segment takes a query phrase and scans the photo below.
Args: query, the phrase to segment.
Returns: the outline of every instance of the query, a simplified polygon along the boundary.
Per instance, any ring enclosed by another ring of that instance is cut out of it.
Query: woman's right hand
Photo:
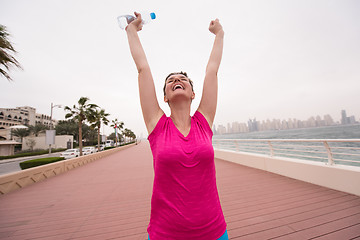
[[[219,19],[216,19],[210,22],[209,31],[214,34],[216,35],[220,32],[222,31],[223,33],[223,29],[222,26],[219,21]]]
[[[130,29],[134,29],[134,30],[138,31],[142,30],[143,25],[142,22],[141,14],[136,12],[134,12],[135,16],[136,16],[135,20],[132,21],[126,28],[126,30]]]

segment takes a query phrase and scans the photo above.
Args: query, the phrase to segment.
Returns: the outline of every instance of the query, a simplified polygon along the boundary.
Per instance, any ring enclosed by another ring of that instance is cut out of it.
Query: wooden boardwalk
[[[92,163],[0,197],[0,240],[20,239],[54,239],[112,239],[147,240],[146,230],[149,219],[153,176],[151,151],[147,142],[142,143]],[[360,239],[360,197],[295,180],[259,170],[216,159],[218,188],[230,239],[282,239]]]

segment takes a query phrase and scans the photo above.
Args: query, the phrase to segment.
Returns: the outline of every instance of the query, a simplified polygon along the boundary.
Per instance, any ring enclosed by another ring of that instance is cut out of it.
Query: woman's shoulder
[[[199,110],[198,110],[194,113],[193,118],[194,118],[201,122],[202,123],[207,123],[205,124],[209,126],[210,125],[208,120],[204,114]]]
[[[158,116],[158,117],[154,119],[152,126],[154,126],[150,129],[148,129],[149,135],[149,139],[152,136],[156,135],[161,127],[161,126],[165,124],[165,123],[168,119],[168,118],[164,112],[162,110],[161,112]]]
[[[207,119],[203,113],[200,113],[202,112],[198,110],[194,113],[193,118],[193,119],[199,123],[209,131],[212,132],[211,127],[208,120]]]

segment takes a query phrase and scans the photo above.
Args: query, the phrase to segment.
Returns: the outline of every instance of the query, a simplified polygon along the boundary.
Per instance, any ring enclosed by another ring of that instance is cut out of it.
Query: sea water
[[[214,135],[213,139],[355,139],[353,138],[360,139],[360,123],[355,125],[338,125],[322,127],[306,128],[298,129],[278,130],[262,131],[243,133],[239,133],[218,135]]]
[[[219,140],[224,139],[360,139],[360,124],[354,125],[338,125],[323,127],[296,129],[280,130],[262,131],[243,133],[216,135],[212,136],[214,140],[219,139]],[[327,142],[332,150],[333,156],[336,159],[343,159],[355,161],[359,163],[334,161],[338,164],[343,164],[356,166],[360,166],[360,143],[358,142]],[[294,157],[296,158],[315,161],[311,158],[305,156],[321,157],[323,159],[314,159],[317,161],[327,162],[327,153],[325,148],[323,142],[308,142],[304,143],[290,143],[295,146],[285,147],[291,150],[300,150],[304,149],[304,152],[298,151],[298,155],[305,155]],[[232,142],[223,142],[220,148],[230,150],[235,150],[235,147]],[[282,151],[277,151],[275,155],[278,156],[289,157],[289,151],[284,150]],[[241,151],[249,152],[253,152],[251,146],[244,143]],[[311,151],[316,151],[311,153],[307,152],[303,145],[307,145],[312,148]],[[263,154],[269,155],[269,147],[265,145]],[[289,143],[278,143],[272,142],[273,145],[277,144],[281,149],[282,145],[289,145]],[[340,151],[351,155],[341,155],[336,153]]]

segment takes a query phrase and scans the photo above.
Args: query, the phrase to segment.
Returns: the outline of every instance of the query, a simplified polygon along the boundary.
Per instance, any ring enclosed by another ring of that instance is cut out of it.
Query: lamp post
[[[53,105],[53,103],[51,103],[51,108],[50,123],[50,128],[52,131],[53,127],[52,116],[53,112],[53,108],[56,107],[60,108],[63,106],[59,105]]]
[[[53,108],[57,107],[60,108],[63,106],[59,105],[54,105],[52,102],[51,104],[51,108],[50,123],[50,130],[53,130],[53,124],[52,120]],[[49,143],[49,155],[51,152],[51,143]],[[54,135],[55,137],[55,134]]]

